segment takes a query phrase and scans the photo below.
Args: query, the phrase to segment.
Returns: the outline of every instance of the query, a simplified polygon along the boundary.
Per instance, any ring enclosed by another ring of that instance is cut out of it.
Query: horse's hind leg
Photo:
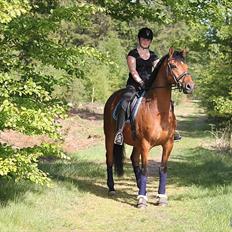
[[[132,153],[130,158],[131,158],[133,168],[136,179],[137,185],[137,186],[140,190],[140,183],[141,185],[140,180],[141,170],[139,162],[140,162],[140,154],[138,150],[134,147],[133,148]]]
[[[109,191],[109,195],[111,195],[115,194],[114,184],[113,173],[113,148],[114,144],[113,143],[113,138],[112,140],[108,139],[106,139],[106,157],[107,173],[107,184]]]
[[[163,206],[167,205],[166,185],[167,177],[167,163],[173,147],[173,139],[169,139],[167,143],[161,147],[163,147],[163,149],[161,165],[159,169],[159,185],[157,199],[156,205],[160,205]]]

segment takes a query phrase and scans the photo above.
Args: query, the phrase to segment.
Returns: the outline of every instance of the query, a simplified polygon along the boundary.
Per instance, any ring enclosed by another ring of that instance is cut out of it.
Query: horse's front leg
[[[166,190],[167,172],[167,165],[168,159],[172,150],[173,146],[173,139],[169,139],[167,143],[161,147],[163,147],[163,149],[161,165],[159,169],[159,185],[158,192],[155,204],[159,206],[166,206],[168,202],[167,199]]]
[[[147,177],[148,161],[148,157],[149,149],[147,146],[143,146],[141,150],[141,158],[142,164],[141,169],[139,175],[139,185],[138,200],[137,207],[140,208],[145,208],[147,205],[147,192],[146,188],[147,182]]]

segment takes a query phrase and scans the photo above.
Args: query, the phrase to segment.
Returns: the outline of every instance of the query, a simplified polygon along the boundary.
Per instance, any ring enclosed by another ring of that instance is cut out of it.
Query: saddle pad
[[[128,105],[126,112],[126,118],[127,122],[129,121],[133,122],[136,116],[140,105],[144,95],[145,95],[145,91],[143,91],[141,95],[137,95],[136,93],[135,97],[132,100]],[[117,120],[117,116],[120,110],[123,99],[121,99],[115,107],[115,109],[113,111],[112,115],[115,120]]]
[[[136,98],[135,102],[131,102],[133,103],[129,105],[130,109],[130,113],[129,117],[131,122],[133,122],[134,121],[138,111],[140,105],[145,94],[145,91],[143,91],[141,95],[138,97],[137,95]]]

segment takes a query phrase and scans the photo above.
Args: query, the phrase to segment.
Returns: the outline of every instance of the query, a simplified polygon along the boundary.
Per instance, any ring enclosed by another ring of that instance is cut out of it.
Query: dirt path
[[[93,104],[85,104],[87,105],[81,106],[77,109],[72,109],[69,113],[69,117],[64,120],[58,120],[58,122],[61,126],[60,132],[62,133],[64,140],[62,147],[65,152],[70,153],[74,153],[80,150],[82,150],[94,145],[102,141],[103,140],[103,136],[101,132],[102,128],[102,119],[103,105]],[[53,140],[44,135],[32,136],[26,135],[22,133],[11,130],[5,130],[0,132],[0,143],[5,144],[11,145],[15,148],[34,147],[46,142],[51,142]]]

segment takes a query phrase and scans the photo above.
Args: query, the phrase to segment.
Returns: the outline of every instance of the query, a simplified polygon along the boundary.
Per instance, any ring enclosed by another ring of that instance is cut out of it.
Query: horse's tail
[[[121,145],[114,144],[113,152],[114,162],[115,172],[118,176],[122,176],[124,173],[123,167],[123,163],[125,155],[125,149],[124,145],[125,144]]]

